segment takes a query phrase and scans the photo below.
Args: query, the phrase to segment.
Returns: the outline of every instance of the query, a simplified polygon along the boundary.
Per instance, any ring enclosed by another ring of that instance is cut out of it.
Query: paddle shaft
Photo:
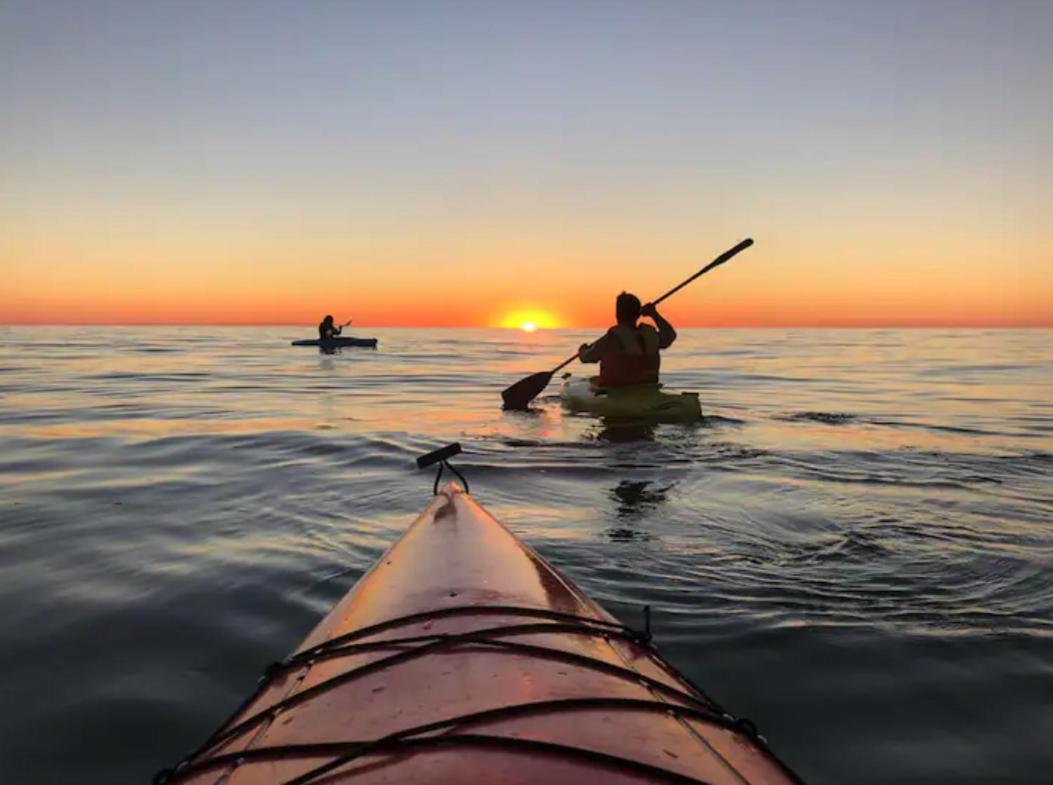
[[[685,280],[652,302],[653,305],[657,305],[689,284],[699,277],[718,266],[726,262],[743,250],[754,244],[752,239],[748,238],[722,254],[702,269]]]
[[[754,244],[752,239],[746,239],[722,254],[709,264],[652,302],[656,306],[704,274],[716,267],[726,262],[735,255]],[[552,370],[553,375],[578,358],[578,353],[576,352]]]

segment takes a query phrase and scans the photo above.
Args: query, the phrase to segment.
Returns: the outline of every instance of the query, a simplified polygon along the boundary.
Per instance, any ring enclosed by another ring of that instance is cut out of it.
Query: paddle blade
[[[529,403],[544,390],[551,380],[553,375],[552,370],[533,374],[519,381],[506,389],[502,393],[505,409],[526,409]]]

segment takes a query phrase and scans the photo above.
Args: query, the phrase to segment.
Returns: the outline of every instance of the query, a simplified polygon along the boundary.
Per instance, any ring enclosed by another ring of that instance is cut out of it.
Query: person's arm
[[[339,336],[342,334],[342,326],[337,326],[333,328],[332,334],[334,337]]]
[[[658,329],[659,337],[659,349],[667,349],[677,338],[677,333],[671,324],[659,314],[656,308],[653,304],[649,303],[642,307],[641,311],[642,315],[649,317],[653,319]]]
[[[609,336],[605,335],[592,344],[585,343],[580,346],[578,355],[581,362],[586,363],[598,363],[602,357],[606,350],[606,344]]]

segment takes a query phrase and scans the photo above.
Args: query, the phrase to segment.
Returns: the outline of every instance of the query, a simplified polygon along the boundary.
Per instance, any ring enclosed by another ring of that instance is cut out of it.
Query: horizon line
[[[834,322],[830,323],[732,324],[692,325],[678,326],[678,330],[733,329],[985,329],[1053,329],[1053,321],[1046,323],[982,323],[970,324],[957,322],[909,323],[852,323]],[[312,323],[282,322],[200,322],[194,321],[120,322],[86,321],[54,322],[32,321],[0,322],[1,327],[118,327],[122,328],[141,327],[270,327],[313,328],[317,326]],[[379,324],[357,325],[355,329],[429,329],[460,330],[465,329],[506,330],[512,332],[523,332],[522,328],[490,325],[475,325],[423,324]],[[606,329],[610,325],[567,325],[553,328],[537,328],[536,332],[556,332],[562,330],[573,330]]]

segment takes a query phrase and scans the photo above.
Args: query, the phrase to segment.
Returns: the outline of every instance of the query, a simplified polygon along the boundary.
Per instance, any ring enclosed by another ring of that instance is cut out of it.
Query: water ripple
[[[675,664],[729,705],[757,720],[778,751],[812,782],[1041,782],[1053,763],[1049,701],[1053,655],[1053,412],[1048,393],[1053,364],[1049,331],[686,330],[662,364],[670,388],[699,391],[707,418],[700,426],[620,426],[561,413],[555,384],[525,414],[500,411],[499,390],[528,373],[553,366],[591,333],[377,330],[379,350],[328,355],[288,346],[298,329],[169,328],[0,328],[0,571],[0,601],[11,636],[0,650],[0,695],[20,709],[1,720],[0,780],[137,783],[199,741],[250,688],[262,666],[288,652],[404,529],[429,499],[433,474],[415,469],[415,457],[455,440],[466,449],[455,461],[485,505],[622,619],[635,624],[652,605],[659,646]]]

